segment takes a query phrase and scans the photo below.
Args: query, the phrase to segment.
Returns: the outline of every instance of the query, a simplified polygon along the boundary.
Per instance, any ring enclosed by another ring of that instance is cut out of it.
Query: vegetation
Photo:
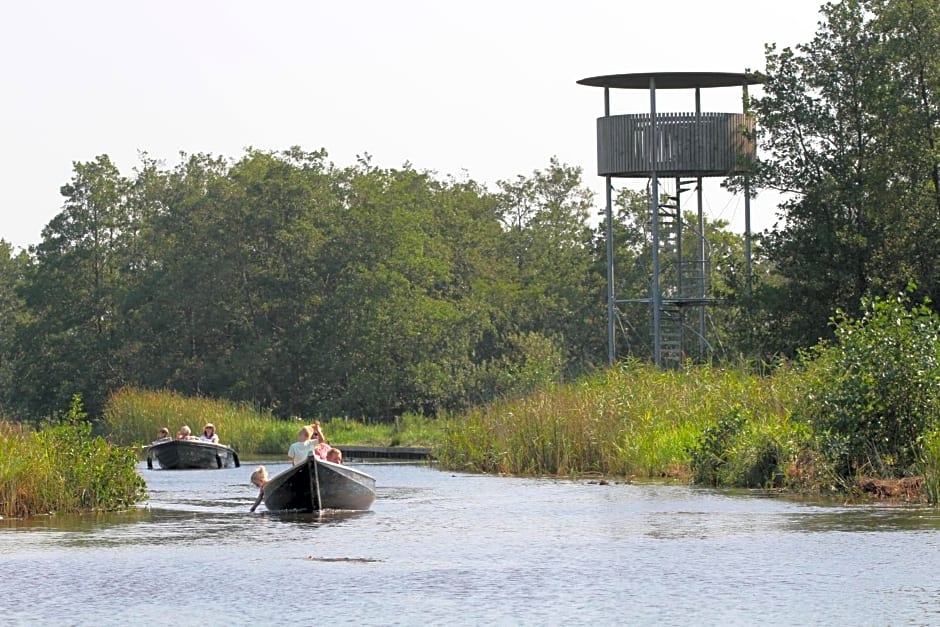
[[[152,441],[158,428],[166,425],[172,434],[185,424],[190,426],[194,433],[201,433],[204,424],[210,422],[215,426],[221,442],[235,448],[243,456],[248,454],[285,456],[288,446],[296,440],[299,429],[310,422],[297,417],[287,420],[278,419],[271,412],[241,404],[212,399],[185,397],[177,393],[125,388],[112,395],[107,404],[101,427],[108,441],[140,447]],[[351,419],[333,418],[322,422],[322,430],[330,443],[340,447],[347,443],[365,446],[399,446],[432,447],[439,437],[440,428],[432,419],[410,414],[391,422],[365,423]]]
[[[818,32],[810,42],[781,50],[768,45],[762,95],[750,102],[757,119],[762,162],[753,184],[787,192],[787,200],[778,208],[782,221],[762,239],[758,254],[767,264],[755,291],[751,332],[756,354],[794,353],[832,335],[829,319],[836,311],[855,312],[861,301],[900,293],[911,281],[917,285],[916,297],[940,303],[940,250],[935,244],[940,236],[940,69],[940,5],[934,0],[843,0],[823,4]]]
[[[366,156],[350,167],[334,166],[324,150],[247,151],[235,160],[198,153],[169,169],[145,155],[132,175],[121,174],[106,155],[74,166],[61,210],[44,229],[40,243],[19,253],[0,239],[0,414],[17,424],[48,425],[80,396],[95,428],[121,444],[144,444],[159,426],[214,421],[225,439],[242,450],[278,454],[294,438],[298,420],[320,419],[336,442],[432,443],[451,467],[515,473],[603,473],[643,476],[686,476],[707,485],[852,487],[860,476],[921,477],[933,503],[938,497],[937,309],[940,274],[940,5],[933,0],[843,0],[824,4],[816,37],[794,49],[768,46],[762,91],[747,103],[757,119],[761,160],[750,188],[787,191],[778,225],[755,241],[752,291],[743,271],[744,241],[719,220],[702,225],[709,253],[707,297],[727,304],[712,311],[709,323],[719,341],[674,372],[658,372],[646,365],[652,353],[648,305],[621,306],[616,351],[625,360],[607,372],[606,250],[608,233],[590,220],[598,211],[579,169],[550,158],[547,168],[497,183],[496,189],[411,168],[379,169]],[[651,254],[649,200],[644,193],[618,191],[611,246],[618,263],[616,294],[642,297],[648,290]],[[10,424],[3,428],[9,447],[46,433]]]
[[[790,433],[787,405],[794,395],[792,381],[784,370],[772,378],[749,374],[745,368],[718,369],[706,365],[667,372],[639,362],[627,362],[614,369],[520,399],[500,401],[450,419],[438,456],[446,464],[452,467],[513,474],[571,474],[598,473],[603,475],[691,479],[692,464],[717,466],[716,460],[726,454],[724,448],[699,444],[712,429],[730,416],[741,417],[737,427],[747,424],[751,434],[735,428],[734,435],[743,442],[761,433]],[[764,480],[753,485],[764,486]]]
[[[856,320],[840,315],[835,326],[835,341],[831,344],[823,342],[807,353],[800,397],[794,404],[795,413],[819,434],[821,451],[834,467],[837,477],[845,479],[861,474],[892,477],[915,475],[925,462],[926,445],[940,426],[940,317],[924,304],[911,306],[906,294],[891,300],[876,300],[870,303],[864,316]]]
[[[702,485],[773,488],[818,493],[829,491],[853,492],[864,480],[918,478],[925,499],[938,504],[940,480],[940,317],[924,304],[913,305],[905,293],[891,300],[874,300],[859,320],[842,315],[833,320],[835,339],[805,352],[799,361],[782,363],[769,375],[757,375],[742,366],[722,369],[690,365],[678,371],[662,371],[645,364],[628,362],[575,384],[563,385],[519,399],[500,401],[451,419],[437,455],[451,467],[514,474],[599,474],[642,477],[676,477]]]
[[[25,517],[43,513],[125,509],[146,498],[146,486],[136,471],[137,458],[132,449],[108,444],[102,437],[92,437],[90,424],[82,411],[80,400],[75,398],[68,414],[57,424],[49,425],[40,431],[6,422],[0,422],[0,517]]]

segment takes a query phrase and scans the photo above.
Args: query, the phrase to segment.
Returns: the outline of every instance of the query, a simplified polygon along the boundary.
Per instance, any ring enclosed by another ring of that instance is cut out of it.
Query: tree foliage
[[[879,476],[905,476],[915,474],[921,457],[920,438],[940,427],[940,317],[926,303],[912,304],[907,293],[891,299],[876,299],[866,302],[863,317],[853,318],[841,312],[833,320],[835,338],[832,343],[822,343],[805,352],[808,372],[800,406],[796,411],[797,416],[810,422],[823,442],[823,449],[841,477],[852,479],[857,474],[873,474]]]
[[[172,169],[144,155],[133,175],[123,175],[105,155],[75,166],[62,209],[26,256],[0,246],[0,407],[17,417],[38,419],[64,409],[76,393],[95,417],[111,391],[129,385],[256,403],[284,416],[344,415],[379,418],[462,407],[581,373],[607,362],[606,237],[580,169],[551,159],[546,168],[500,181],[492,191],[471,180],[446,179],[410,167],[378,169],[367,155],[351,167],[337,168],[324,152],[292,148],[278,152],[247,150],[237,161],[205,154],[183,155]],[[940,70],[940,8],[930,0],[846,0],[827,4],[814,40],[793,49],[768,48],[763,95],[753,100],[764,155],[754,185],[792,192],[780,209],[785,219],[756,246],[753,273],[746,273],[742,238],[720,221],[703,222],[708,260],[699,259],[697,236],[682,238],[681,259],[707,262],[707,299],[727,305],[709,308],[709,351],[696,351],[697,331],[685,334],[682,355],[761,358],[796,352],[834,334],[830,316],[917,284],[916,298],[939,302],[940,158],[937,148]],[[624,191],[617,196],[613,235],[615,297],[635,300],[618,308],[616,355],[648,359],[651,354],[649,296],[651,261],[649,201],[645,193]],[[661,259],[661,273],[674,284],[683,273],[675,255]],[[695,215],[676,215],[689,234],[698,227]]]
[[[249,151],[237,161],[202,154],[181,156],[179,165],[168,169],[144,154],[132,177],[121,175],[106,156],[75,165],[73,180],[63,188],[64,208],[45,228],[42,241],[16,264],[7,250],[0,275],[1,315],[16,320],[2,337],[4,392],[10,414],[38,419],[63,410],[78,393],[92,416],[98,415],[109,393],[127,384],[254,403],[286,416],[343,415],[384,419],[414,410],[428,414],[522,391],[591,366],[603,350],[602,275],[596,275],[593,234],[588,222],[592,197],[581,181],[581,171],[552,160],[547,169],[505,184],[494,194],[472,181],[443,180],[412,168],[379,169],[366,157],[342,170],[328,161],[325,151],[307,152],[294,148],[281,152]]]
[[[836,309],[854,310],[863,298],[896,293],[914,281],[920,294],[938,302],[940,255],[934,244],[940,232],[940,155],[937,150],[940,114],[940,7],[931,0],[847,0],[823,5],[819,31],[810,43],[779,51],[768,45],[764,96],[752,102],[759,121],[761,145],[765,153],[758,184],[794,193],[780,208],[784,222],[766,235],[763,252],[780,280],[761,285],[756,302],[775,323],[766,327],[765,345],[788,353],[832,334],[826,322]]]

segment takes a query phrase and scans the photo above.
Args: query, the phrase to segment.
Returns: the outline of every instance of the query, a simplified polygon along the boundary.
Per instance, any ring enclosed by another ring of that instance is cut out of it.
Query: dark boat
[[[323,460],[311,455],[306,461],[295,465],[273,477],[265,484],[263,502],[269,511],[292,511],[311,512],[329,509],[350,510],[368,510],[375,499],[375,479],[368,474],[344,465]]]
[[[229,446],[196,439],[178,439],[153,442],[148,448],[147,459],[147,468],[152,468],[155,459],[161,469],[218,469],[226,467],[240,467],[239,459],[236,451]]]

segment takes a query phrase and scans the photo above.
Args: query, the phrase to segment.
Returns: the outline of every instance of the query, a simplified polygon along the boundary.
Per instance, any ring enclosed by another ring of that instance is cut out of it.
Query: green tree
[[[502,308],[504,336],[507,347],[528,345],[508,338],[521,334],[538,333],[549,339],[562,350],[567,368],[574,372],[605,362],[606,351],[605,273],[597,273],[597,252],[589,219],[594,200],[593,192],[583,185],[581,168],[564,165],[553,157],[547,169],[534,171],[530,177],[519,176],[513,181],[498,182],[499,215],[504,229],[502,255],[506,262],[514,292]]]
[[[126,264],[125,236],[131,229],[125,207],[126,181],[105,155],[91,162],[74,164],[74,174],[70,183],[61,188],[65,201],[62,211],[43,229],[43,240],[32,250],[35,261],[21,291],[30,318],[18,326],[16,351],[22,357],[16,366],[13,385],[14,399],[24,413],[33,416],[45,416],[66,410],[74,394],[81,394],[91,415],[98,415],[111,388],[122,383],[122,372],[111,356],[121,342],[120,302]]]
[[[488,324],[488,313],[476,294],[485,278],[492,275],[485,253],[494,246],[487,239],[495,223],[479,188],[467,185],[441,183],[426,173],[418,172],[406,165],[402,170],[379,170],[366,159],[344,173],[344,212],[331,228],[321,261],[328,279],[319,327],[318,347],[327,358],[313,375],[323,389],[319,400],[326,411],[387,418],[411,410],[430,411],[461,403],[474,349]],[[473,243],[480,247],[476,251],[465,248]]]
[[[795,415],[811,423],[822,441],[824,451],[841,477],[851,480],[858,474],[898,477],[918,474],[921,438],[937,428],[940,420],[940,317],[925,304],[912,305],[907,294],[888,300],[877,299],[863,303],[864,314],[856,319],[841,312],[834,318],[835,338],[831,343],[820,343],[805,353],[808,374]]]
[[[899,292],[912,280],[919,286],[920,294],[937,300],[940,254],[933,245],[940,227],[937,150],[938,114],[940,15],[936,3],[925,0],[847,0],[823,5],[821,26],[811,43],[780,51],[768,46],[764,96],[754,100],[762,148],[768,155],[760,167],[759,185],[794,193],[780,208],[786,221],[763,238],[766,255],[781,280],[766,284],[759,302],[768,311],[763,317],[775,320],[764,343],[788,353],[832,334],[826,322],[836,309],[852,310],[863,297]]]
[[[30,262],[28,254],[24,251],[15,254],[12,245],[0,238],[0,416],[12,417],[14,410],[12,390],[15,377],[15,366],[22,358],[16,343],[16,334],[18,327],[26,322],[26,311],[19,292],[27,275]]]

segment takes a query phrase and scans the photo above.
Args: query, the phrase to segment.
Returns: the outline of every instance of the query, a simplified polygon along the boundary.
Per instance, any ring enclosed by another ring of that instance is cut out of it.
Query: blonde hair
[[[308,425],[301,428],[298,434],[298,437],[305,434],[308,437],[304,438],[308,440],[313,437],[314,430],[311,426]]]
[[[158,435],[168,437],[170,432],[169,431],[168,427],[161,427],[158,431]]]
[[[253,485],[257,485],[259,481],[263,483],[266,483],[268,479],[268,474],[266,469],[264,466],[260,466],[254,471],[253,471],[250,477],[250,481]]]

